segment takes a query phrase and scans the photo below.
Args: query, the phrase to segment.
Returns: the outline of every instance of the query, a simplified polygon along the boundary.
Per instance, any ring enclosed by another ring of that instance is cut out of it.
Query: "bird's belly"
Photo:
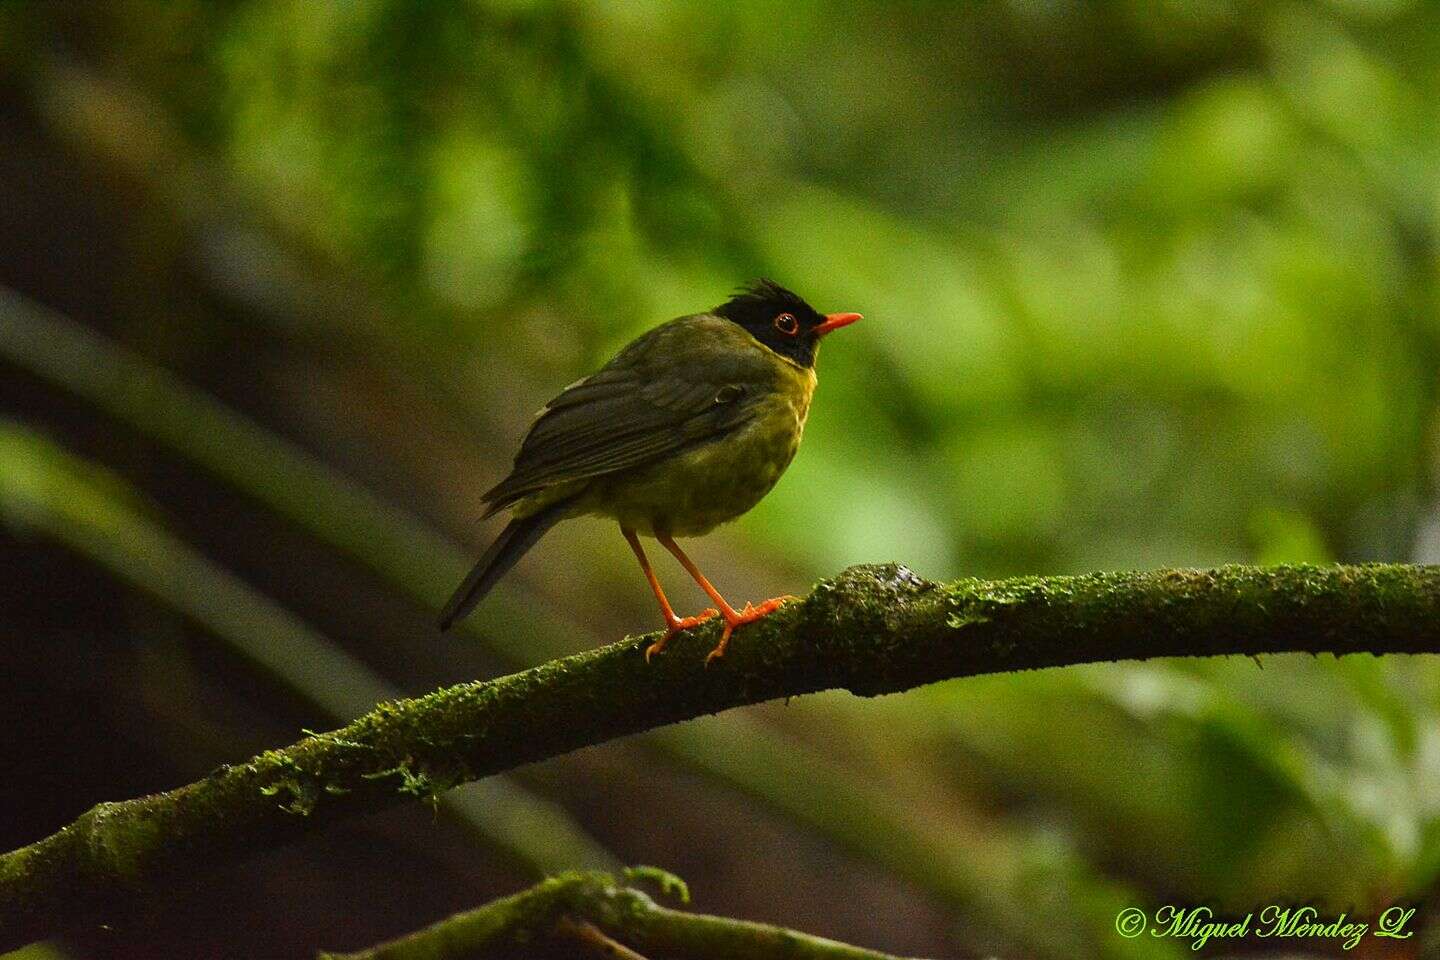
[[[772,489],[797,452],[804,424],[804,411],[789,403],[778,402],[736,434],[692,448],[634,474],[607,481],[591,512],[612,516],[624,526],[649,535],[698,536],[747,512]]]

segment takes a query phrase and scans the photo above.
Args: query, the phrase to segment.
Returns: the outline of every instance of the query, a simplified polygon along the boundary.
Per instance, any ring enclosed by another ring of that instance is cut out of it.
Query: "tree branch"
[[[650,637],[633,638],[494,680],[459,685],[416,699],[386,703],[344,728],[217,770],[203,780],[163,794],[96,806],[58,834],[0,857],[0,950],[15,947],[82,922],[117,921],[136,898],[153,897],[222,863],[409,797],[433,798],[455,785],[610,739],[745,704],[836,688],[871,696],[958,676],[1130,658],[1282,652],[1440,652],[1440,568],[1393,565],[1177,570],[934,584],[897,565],[855,567],[819,585],[809,597],[742,631],[725,658],[707,670],[702,661],[719,627],[698,628],[648,665],[641,654]]]
[[[414,933],[354,953],[321,955],[321,960],[451,960],[514,956],[517,948],[527,955],[551,955],[543,946],[550,940],[571,941],[554,955],[572,956],[578,953],[621,960],[649,955],[697,960],[728,960],[735,957],[782,960],[894,960],[898,958],[812,935],[770,925],[679,911],[659,906],[648,895],[605,874],[572,872],[548,879],[529,890],[453,916]],[[658,879],[666,892],[678,892],[683,902],[688,902],[688,893],[679,879],[650,867],[626,871],[625,880]]]

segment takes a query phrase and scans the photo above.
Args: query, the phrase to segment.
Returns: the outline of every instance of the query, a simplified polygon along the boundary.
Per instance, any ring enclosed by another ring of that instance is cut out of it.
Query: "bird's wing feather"
[[[570,386],[545,407],[527,434],[510,475],[483,496],[492,512],[548,486],[634,469],[700,442],[715,439],[743,425],[753,413],[754,387],[766,378],[766,367],[745,342],[734,340],[736,328],[724,319],[691,317],[660,326],[635,341],[597,373]]]

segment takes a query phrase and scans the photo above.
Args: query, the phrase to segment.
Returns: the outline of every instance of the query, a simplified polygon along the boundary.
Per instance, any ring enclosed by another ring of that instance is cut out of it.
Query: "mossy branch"
[[[634,868],[620,881],[606,874],[573,872],[550,878],[524,892],[458,914],[416,932],[354,953],[321,955],[321,960],[478,960],[489,957],[546,956],[642,957],[649,955],[698,960],[728,960],[735,957],[783,960],[898,960],[889,955],[771,925],[691,913],[662,907],[632,884],[638,880],[657,880],[665,893],[676,893],[686,903],[689,894],[681,880],[655,868]]]
[[[134,900],[159,896],[181,880],[351,816],[413,798],[432,798],[455,785],[629,734],[746,704],[841,687],[866,697],[960,676],[1119,659],[1296,651],[1336,653],[1440,652],[1440,568],[1391,565],[1181,570],[934,584],[897,565],[855,567],[819,585],[809,597],[742,631],[724,659],[707,669],[702,661],[719,633],[716,625],[693,631],[648,665],[641,653],[651,638],[632,638],[496,680],[458,685],[417,699],[385,703],[346,727],[214,772],[203,780],[163,794],[96,806],[58,834],[0,857],[0,951],[88,922],[120,922]]]

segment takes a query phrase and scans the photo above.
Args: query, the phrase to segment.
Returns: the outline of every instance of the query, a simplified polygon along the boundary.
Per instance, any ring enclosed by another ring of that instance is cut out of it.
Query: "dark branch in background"
[[[634,638],[491,681],[459,685],[417,699],[386,703],[348,726],[216,771],[204,780],[163,794],[98,806],[57,834],[0,858],[0,949],[14,947],[83,922],[120,922],[133,899],[156,897],[186,878],[357,814],[381,809],[410,797],[432,799],[455,785],[593,744],[745,704],[836,688],[873,696],[953,677],[1080,663],[1161,656],[1248,654],[1291,651],[1346,653],[1440,652],[1440,568],[1394,565],[1183,570],[936,584],[921,580],[899,565],[854,567],[761,623],[745,628],[723,660],[706,670],[702,658],[717,639],[718,627],[692,631],[649,665],[642,654],[648,638]]]
[[[622,960],[651,956],[691,960],[730,960],[739,956],[756,960],[898,960],[892,956],[787,929],[756,923],[678,911],[660,906],[628,883],[645,878],[657,881],[665,893],[673,893],[688,903],[688,892],[681,880],[651,867],[627,870],[623,882],[602,873],[569,873],[551,878],[524,892],[453,916],[417,932],[351,954],[321,954],[322,960],[472,960],[516,955],[605,957]]]

